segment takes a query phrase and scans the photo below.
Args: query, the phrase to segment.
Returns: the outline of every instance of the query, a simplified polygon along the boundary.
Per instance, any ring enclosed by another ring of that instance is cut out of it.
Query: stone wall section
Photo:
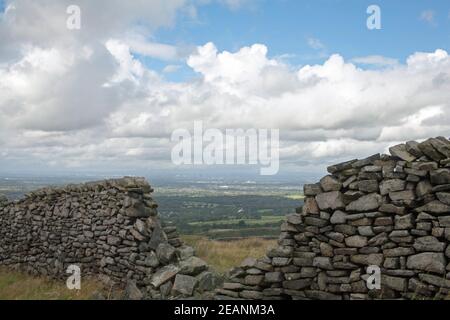
[[[0,198],[0,265],[25,271],[35,275],[44,275],[63,280],[68,278],[66,271],[69,265],[77,265],[81,267],[82,276],[99,275],[107,282],[126,285],[128,298],[137,299],[150,298],[189,297],[203,294],[214,289],[217,284],[218,278],[201,259],[195,257],[193,248],[184,245],[180,239],[176,227],[164,224],[159,217],[156,204],[151,195],[153,190],[144,178],[127,178],[115,179],[57,188],[45,188],[28,194],[19,201],[9,202],[4,197]]]
[[[390,148],[390,155],[376,154],[360,161],[356,159],[328,167],[329,174],[316,183],[304,186],[305,203],[295,214],[289,215],[282,225],[277,247],[269,250],[263,259],[246,259],[241,266],[230,271],[229,279],[216,293],[216,299],[379,299],[450,299],[450,141],[442,136],[419,143],[412,141]],[[369,266],[378,266],[381,272],[381,290],[369,290],[367,284]]]

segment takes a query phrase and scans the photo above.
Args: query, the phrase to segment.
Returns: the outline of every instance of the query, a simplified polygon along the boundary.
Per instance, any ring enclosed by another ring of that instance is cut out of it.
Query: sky
[[[328,164],[387,151],[389,146],[408,140],[420,140],[433,136],[450,136],[450,2],[445,0],[411,1],[396,0],[376,1],[354,0],[159,0],[145,1],[95,0],[0,0],[0,173],[64,171],[68,172],[103,171],[113,172],[180,169],[171,162],[171,133],[180,128],[191,129],[194,121],[201,121],[209,128],[278,129],[280,133],[280,171],[305,172],[324,169]],[[67,7],[77,5],[80,9],[80,30],[67,29]],[[377,4],[381,14],[381,29],[369,30],[367,8]],[[182,167],[188,171],[198,168]]]

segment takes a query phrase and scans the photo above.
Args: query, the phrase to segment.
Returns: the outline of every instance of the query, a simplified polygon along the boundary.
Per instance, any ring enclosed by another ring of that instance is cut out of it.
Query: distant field
[[[189,245],[195,248],[197,256],[203,259],[217,271],[221,273],[229,271],[232,267],[239,266],[244,259],[248,257],[259,258],[264,256],[268,248],[276,245],[276,240],[270,240],[258,238],[251,238],[239,240],[227,241],[215,241],[204,237],[188,235],[181,238]]]
[[[63,281],[57,281],[49,279],[45,277],[37,277],[28,275],[24,273],[12,271],[2,267],[0,270],[0,300],[88,300],[92,298],[95,293],[100,292],[106,297],[112,298],[118,294],[117,292],[113,292],[109,293],[104,291],[103,287],[99,282],[92,280],[82,280],[81,285],[81,290],[69,290]]]
[[[296,195],[287,195],[286,198],[294,200],[304,200],[305,196],[300,194]]]
[[[230,225],[236,224],[236,225],[243,222],[248,225],[265,225],[269,223],[275,223],[283,221],[286,218],[283,216],[262,216],[261,219],[228,219],[212,221],[191,222],[189,225],[194,226],[209,226],[225,224]]]
[[[296,208],[302,205],[304,199],[300,196],[290,195],[278,195],[242,194],[244,195],[220,196],[202,196],[190,197],[181,195],[173,196],[160,195],[155,198],[159,204],[159,210],[163,218],[174,223],[182,234],[204,236],[214,239],[277,236],[280,227],[287,214],[294,212]]]

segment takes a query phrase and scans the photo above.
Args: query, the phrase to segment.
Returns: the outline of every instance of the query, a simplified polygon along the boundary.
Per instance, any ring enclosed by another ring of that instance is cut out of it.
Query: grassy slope
[[[264,256],[268,247],[276,245],[276,240],[269,240],[257,238],[252,238],[233,241],[215,241],[199,236],[183,236],[183,240],[189,245],[195,248],[197,256],[203,259],[217,271],[223,273],[236,266],[239,266],[244,259],[248,257],[258,258]]]
[[[70,290],[66,287],[65,283],[61,281],[51,280],[45,277],[35,277],[22,273],[8,270],[5,268],[0,268],[0,300],[84,300],[89,299],[97,292],[101,292],[106,296],[109,294],[106,292],[102,292],[102,285],[96,281],[92,280],[82,280],[81,285],[81,290]]]

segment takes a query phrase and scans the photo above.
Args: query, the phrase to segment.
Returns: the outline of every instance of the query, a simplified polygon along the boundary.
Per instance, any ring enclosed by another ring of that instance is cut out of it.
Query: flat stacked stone
[[[411,298],[440,299],[449,298],[450,288],[450,140],[439,136],[420,143],[412,141],[390,148],[391,155],[376,154],[365,159],[349,161],[328,167],[329,174],[316,183],[304,186],[305,204],[294,214],[288,216],[282,226],[277,248],[271,248],[263,259],[248,259],[239,267],[232,270],[223,288],[216,291],[217,299],[355,299],[407,299]],[[378,266],[381,272],[381,290],[369,289],[367,283],[369,266]]]
[[[105,282],[126,285],[126,298],[170,298],[206,295],[216,287],[220,279],[215,273],[211,272],[205,262],[195,257],[193,249],[183,244],[175,227],[161,222],[156,203],[151,196],[153,190],[145,179],[128,177],[121,179],[115,179],[76,185],[70,185],[60,188],[46,188],[29,193],[21,200],[14,202],[7,202],[0,198],[0,265],[23,270],[36,275],[46,275],[59,279],[67,279],[66,268],[73,264],[81,267],[82,276],[99,275]]]

